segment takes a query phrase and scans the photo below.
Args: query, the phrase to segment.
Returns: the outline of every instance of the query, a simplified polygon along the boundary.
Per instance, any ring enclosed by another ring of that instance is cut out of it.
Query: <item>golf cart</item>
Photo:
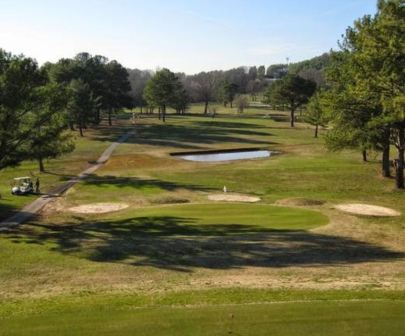
[[[29,194],[34,192],[34,188],[33,183],[30,177],[17,177],[19,178],[14,178],[14,181],[12,186],[11,193],[14,195],[24,195]]]

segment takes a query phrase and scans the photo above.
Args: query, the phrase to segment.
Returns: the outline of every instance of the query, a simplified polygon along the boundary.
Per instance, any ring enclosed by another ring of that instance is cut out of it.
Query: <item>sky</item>
[[[239,66],[266,65],[285,63],[288,57],[291,63],[304,60],[337,48],[337,42],[348,27],[358,18],[366,14],[374,14],[376,10],[376,0],[102,0],[0,0],[0,47],[10,52],[35,58],[41,64],[47,61],[54,62],[61,58],[72,57],[76,54],[84,51],[94,54],[99,54],[118,61],[127,68],[154,69],[166,67],[176,72],[194,73],[218,69],[227,69]]]

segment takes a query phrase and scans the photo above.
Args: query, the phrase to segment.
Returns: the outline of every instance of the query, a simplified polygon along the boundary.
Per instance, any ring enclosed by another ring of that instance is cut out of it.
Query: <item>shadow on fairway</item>
[[[137,189],[154,188],[158,188],[167,191],[173,191],[179,189],[185,189],[195,191],[209,191],[214,189],[208,188],[200,185],[186,184],[179,183],[166,181],[157,179],[143,179],[135,177],[119,177],[112,175],[106,175],[102,176],[94,175],[90,175],[80,183],[87,185],[93,185],[102,187],[108,185],[115,187],[122,188],[132,188]]]
[[[211,127],[222,128],[229,129],[227,128],[236,129],[265,129],[266,127],[261,125],[249,123],[225,121],[218,121],[214,120],[216,121],[197,121],[193,123],[201,127]],[[269,133],[257,132],[258,135],[266,135]]]
[[[113,221],[98,222],[87,221],[80,217],[75,218],[76,223],[69,223],[62,225],[52,225],[34,224],[27,226],[23,230],[1,234],[16,243],[22,242],[36,244],[52,243],[55,251],[66,254],[71,254],[97,262],[114,262],[137,266],[145,266],[189,272],[194,268],[225,269],[240,268],[248,266],[269,267],[278,268],[292,266],[304,267],[310,266],[345,265],[359,263],[389,260],[405,257],[405,254],[388,250],[382,247],[351,239],[320,234],[302,230],[295,231],[269,229],[254,225],[230,224],[201,225],[196,223],[196,219],[170,216],[152,216]]]
[[[260,128],[260,126],[250,124],[230,122],[214,122],[208,121],[206,122],[197,122],[184,125],[172,124],[157,124],[145,125],[141,124],[136,126],[136,134],[128,139],[126,143],[167,147],[172,147],[194,149],[201,148],[205,145],[221,143],[237,143],[249,145],[270,145],[275,143],[268,141],[255,140],[248,137],[255,136],[264,136],[271,137],[270,133],[246,129]],[[97,136],[92,137],[100,141],[115,141],[118,137],[119,128],[115,131],[107,128],[100,128]]]

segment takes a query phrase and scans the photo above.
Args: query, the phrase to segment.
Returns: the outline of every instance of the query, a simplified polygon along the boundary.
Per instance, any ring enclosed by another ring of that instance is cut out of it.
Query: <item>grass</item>
[[[31,333],[46,335],[86,335],[94,333],[95,328],[103,335],[127,334],[146,335],[178,335],[179,333],[187,335],[224,335],[228,334],[245,335],[287,335],[345,335],[349,334],[362,335],[380,335],[389,330],[391,335],[402,335],[405,324],[402,318],[405,305],[403,293],[390,293],[360,292],[350,293],[343,291],[324,292],[243,290],[231,290],[187,292],[159,295],[107,296],[93,298],[86,296],[78,298],[66,297],[40,305],[36,302],[27,301],[19,304],[9,304],[0,308],[5,317],[0,322],[3,327],[0,335],[25,335],[28,329]]]
[[[164,307],[133,309],[129,308],[117,310],[91,306],[79,311],[72,307],[56,313],[43,315],[34,318],[30,317],[18,318],[6,324],[7,332],[2,335],[25,335],[28,329],[31,333],[45,335],[88,335],[93,333],[95,329],[99,330],[98,334],[107,335],[169,335],[225,335],[229,334],[244,335],[318,335],[383,335],[388,329],[390,335],[403,335],[405,323],[402,317],[405,306],[404,302],[377,301],[365,307],[363,302],[310,302],[242,305],[195,307]]]
[[[73,134],[75,141],[75,150],[71,153],[55,160],[50,160],[45,162],[45,166],[46,172],[40,173],[38,169],[38,163],[33,161],[24,162],[19,166],[5,169],[0,171],[0,195],[2,196],[0,202],[0,220],[6,218],[22,207],[35,199],[38,195],[13,196],[10,191],[13,178],[23,176],[29,176],[35,181],[36,177],[40,179],[41,187],[41,192],[47,192],[62,182],[68,180],[71,176],[75,176],[88,167],[89,163],[95,161],[99,156],[109,145],[113,141],[117,138],[119,134],[125,132],[125,126],[117,126],[107,130],[102,126],[92,130],[87,131],[84,138],[79,137],[76,133]],[[104,134],[109,131],[109,135]]]
[[[393,218],[356,217],[343,214],[333,209],[333,204],[352,201],[388,206],[405,213],[404,193],[395,190],[392,179],[380,179],[378,159],[363,164],[360,153],[353,151],[330,153],[324,149],[322,137],[314,140],[312,127],[298,122],[296,129],[290,129],[284,113],[253,107],[241,115],[219,106],[217,118],[201,117],[201,105],[191,106],[191,115],[184,117],[170,115],[165,126],[147,115],[137,121],[136,134],[119,146],[107,164],[95,174],[77,185],[62,199],[57,200],[53,210],[17,230],[0,234],[0,333],[15,335],[31,333],[50,334],[166,334],[306,335],[310,334],[355,335],[401,334],[404,328],[405,248],[405,227],[403,217]],[[48,173],[41,175],[44,190],[82,169],[131,126],[122,117],[113,129],[102,126],[87,133],[73,153],[48,163]],[[269,158],[228,163],[192,163],[169,156],[173,151],[257,147],[280,151],[280,155]],[[124,202],[131,206],[126,210],[110,214],[84,215],[61,211],[72,206],[96,202]],[[263,200],[257,204],[235,204],[210,202],[206,195],[220,192],[225,184],[229,191],[257,195]],[[7,192],[7,181],[16,175],[37,174],[35,163],[26,162],[20,167],[0,172],[2,194]],[[272,206],[276,200],[295,197],[324,201],[309,209]],[[32,198],[7,197],[0,201],[1,215],[19,208]]]

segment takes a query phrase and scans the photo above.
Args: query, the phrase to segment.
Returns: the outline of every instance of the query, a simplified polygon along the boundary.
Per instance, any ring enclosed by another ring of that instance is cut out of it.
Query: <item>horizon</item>
[[[146,3],[139,1],[122,0],[111,3],[105,0],[92,0],[82,4],[78,0],[53,2],[45,0],[38,6],[35,1],[24,0],[20,1],[0,0],[2,8],[0,15],[0,49],[34,58],[41,65],[47,62],[55,62],[62,58],[70,58],[81,52],[87,52],[93,55],[99,54],[118,61],[127,68],[149,70],[168,68],[175,72],[194,74],[202,71],[225,70],[237,67],[246,67],[284,63],[293,63],[316,57],[337,47],[337,42],[348,27],[358,18],[376,11],[376,0],[340,1],[329,1],[313,0],[303,3],[293,0],[281,4],[275,1],[254,0],[250,2],[222,0],[215,2],[214,11],[212,1],[194,1],[176,0],[169,3],[161,3],[157,0]]]

